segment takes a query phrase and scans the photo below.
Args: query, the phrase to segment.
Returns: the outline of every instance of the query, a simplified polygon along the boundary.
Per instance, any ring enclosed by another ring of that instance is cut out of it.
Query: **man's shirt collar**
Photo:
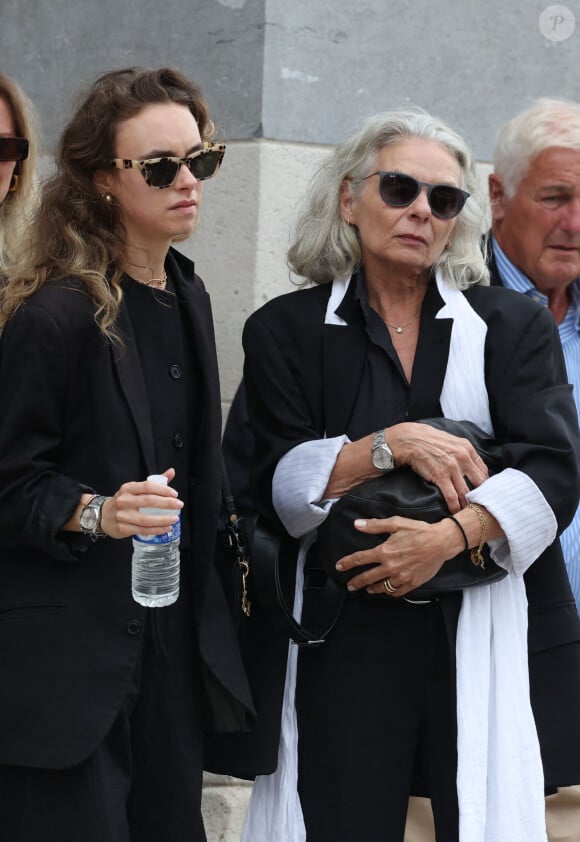
[[[504,286],[526,295],[544,306],[548,308],[548,297],[539,290],[535,286],[524,273],[509,260],[499,245],[496,239],[492,235],[491,240],[493,251],[499,273]],[[570,305],[563,321],[558,325],[562,342],[572,332],[580,333],[580,277],[570,284]]]

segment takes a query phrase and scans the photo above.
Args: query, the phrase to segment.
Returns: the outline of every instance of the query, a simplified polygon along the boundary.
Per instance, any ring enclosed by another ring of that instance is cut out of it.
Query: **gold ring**
[[[389,594],[394,594],[397,588],[393,586],[392,581],[391,583],[390,577],[387,577],[387,578],[383,580],[383,585],[385,589],[385,591]]]

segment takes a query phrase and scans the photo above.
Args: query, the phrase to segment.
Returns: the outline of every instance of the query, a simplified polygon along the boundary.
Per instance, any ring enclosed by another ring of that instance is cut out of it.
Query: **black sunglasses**
[[[172,186],[177,179],[181,166],[186,165],[196,180],[205,180],[214,176],[220,168],[225,152],[225,144],[209,143],[204,143],[202,149],[182,158],[176,157],[164,157],[141,160],[121,159],[117,158],[111,160],[110,165],[120,169],[138,168],[149,186],[156,189],[163,189]]]
[[[427,199],[433,215],[439,219],[448,220],[457,216],[463,208],[466,201],[470,194],[460,188],[444,184],[432,184],[420,181],[405,173],[378,171],[356,181],[361,182],[376,175],[379,175],[379,192],[382,199],[386,204],[392,207],[407,207],[415,201],[423,187],[427,187]]]
[[[0,161],[19,161],[24,160],[28,157],[29,149],[29,142],[26,138],[14,137],[0,137]]]

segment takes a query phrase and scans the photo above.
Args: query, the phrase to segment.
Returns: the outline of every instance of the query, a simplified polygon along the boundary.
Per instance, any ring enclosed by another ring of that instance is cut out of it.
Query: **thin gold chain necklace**
[[[385,324],[392,329],[396,331],[396,333],[401,334],[404,332],[404,329],[414,322],[419,316],[421,311],[418,311],[410,320],[402,324],[396,325],[391,324],[385,321]]]
[[[142,280],[136,279],[141,283],[148,286],[158,289],[164,289],[166,285],[167,281],[167,273],[164,268],[162,276],[158,278],[152,277],[148,280]],[[151,267],[132,263],[129,262],[129,265],[152,273]]]

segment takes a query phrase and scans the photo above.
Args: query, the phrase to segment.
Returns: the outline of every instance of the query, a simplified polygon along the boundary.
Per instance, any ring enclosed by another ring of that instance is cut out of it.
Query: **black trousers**
[[[110,731],[94,753],[78,766],[63,770],[38,769],[0,766],[0,838],[16,842],[175,842],[206,842],[200,808],[202,783],[201,693],[196,642],[187,583],[182,583],[182,592],[175,606],[148,610],[142,658],[131,689]]]
[[[409,793],[431,795],[438,841],[458,842],[458,811],[456,785],[457,758],[454,666],[440,604],[414,605],[395,599],[357,595],[348,599],[337,625],[323,646],[300,651],[296,700],[299,737],[299,790],[307,832],[307,842],[403,842]]]

